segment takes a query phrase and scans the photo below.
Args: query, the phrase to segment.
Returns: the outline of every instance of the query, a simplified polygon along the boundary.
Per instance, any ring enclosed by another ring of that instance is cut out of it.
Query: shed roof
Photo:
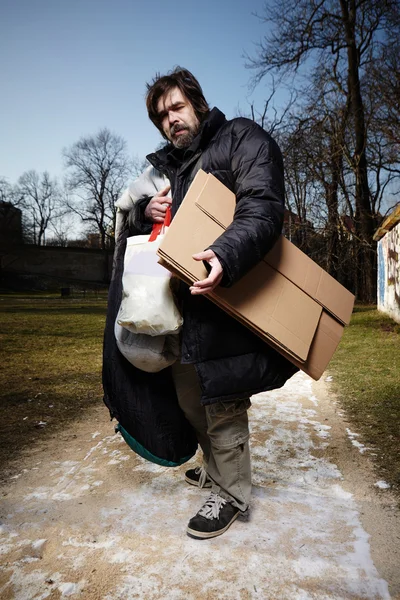
[[[382,223],[375,233],[373,237],[374,241],[379,241],[382,237],[397,225],[400,221],[400,203],[388,216]]]

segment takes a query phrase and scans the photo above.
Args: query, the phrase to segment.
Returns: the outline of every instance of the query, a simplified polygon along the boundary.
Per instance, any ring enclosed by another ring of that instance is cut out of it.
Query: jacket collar
[[[179,168],[184,164],[190,162],[193,157],[199,153],[199,150],[204,150],[219,129],[226,121],[225,116],[218,108],[214,107],[203,122],[200,129],[199,133],[188,148],[183,150],[179,150],[169,143],[158,151],[150,154],[146,157],[153,166],[160,171],[164,171],[167,167]]]

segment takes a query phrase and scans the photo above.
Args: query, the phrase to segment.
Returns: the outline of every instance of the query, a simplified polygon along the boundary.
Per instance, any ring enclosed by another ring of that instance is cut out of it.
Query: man
[[[212,487],[211,495],[196,515],[188,523],[187,534],[198,539],[210,538],[225,532],[237,517],[247,518],[251,492],[251,475],[247,410],[250,406],[249,395],[282,386],[297,369],[264,342],[213,304],[206,296],[219,285],[231,286],[259,262],[274,244],[281,233],[284,207],[284,188],[282,159],[278,146],[266,132],[252,121],[242,118],[227,121],[217,107],[210,110],[198,81],[188,70],[177,68],[166,76],[158,77],[147,87],[146,103],[149,116],[168,143],[165,147],[147,157],[150,163],[170,181],[172,200],[167,186],[151,198],[144,197],[135,204],[136,226],[144,233],[154,222],[163,222],[168,205],[174,217],[198,168],[214,175],[235,193],[237,203],[233,222],[210,247],[193,256],[194,260],[203,261],[209,273],[207,278],[189,287],[182,283],[180,296],[184,320],[182,332],[181,361],[172,367],[172,374],[179,403],[186,417],[195,430],[203,453],[203,467],[186,471],[186,482],[202,487]]]

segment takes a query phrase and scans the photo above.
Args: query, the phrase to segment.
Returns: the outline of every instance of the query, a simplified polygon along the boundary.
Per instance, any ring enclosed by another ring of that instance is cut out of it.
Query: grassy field
[[[106,296],[61,299],[56,296],[20,295],[0,296],[1,329],[0,336],[0,404],[3,417],[0,422],[0,464],[4,464],[37,441],[61,435],[65,424],[81,417],[88,406],[102,401],[101,370],[102,340],[106,308]],[[343,339],[330,366],[330,371],[334,377],[334,388],[354,428],[362,434],[362,442],[369,447],[373,447],[380,477],[385,479],[400,492],[400,326],[370,307],[356,307],[351,324],[345,331]]]
[[[80,417],[90,404],[102,402],[101,373],[102,339],[106,313],[106,297],[78,298],[62,299],[58,296],[28,295],[0,295],[1,330],[0,335],[0,401],[2,418],[0,422],[0,464],[4,465],[19,454],[22,449],[30,447],[37,441],[60,435],[66,423]]]
[[[340,345],[330,365],[330,369],[334,377],[334,388],[350,420],[363,436],[358,439],[368,447],[373,448],[372,453],[376,453],[375,459],[380,477],[386,480],[395,490],[400,491],[400,325],[377,311],[374,306],[360,306],[355,308],[350,326],[346,329]]]

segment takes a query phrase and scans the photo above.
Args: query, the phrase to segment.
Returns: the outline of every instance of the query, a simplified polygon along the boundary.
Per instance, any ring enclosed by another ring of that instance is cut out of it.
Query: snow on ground
[[[0,597],[6,600],[38,600],[63,597],[107,600],[154,599],[189,600],[240,600],[251,599],[274,600],[389,599],[388,586],[380,577],[372,562],[367,534],[362,528],[354,498],[342,488],[342,474],[323,456],[330,439],[330,425],[318,421],[318,400],[313,393],[311,380],[303,374],[298,374],[282,389],[254,396],[250,413],[252,436],[253,476],[254,487],[250,522],[236,521],[222,537],[198,542],[185,535],[186,524],[207,497],[207,491],[185,485],[183,475],[188,465],[173,470],[148,463],[132,453],[119,436],[108,435],[110,424],[105,423],[101,431],[90,427],[57,459],[43,457],[39,467],[28,469],[12,482],[1,506],[2,523],[0,530]]]
[[[375,486],[383,490],[388,489],[391,487],[390,484],[389,484],[383,480],[379,480],[379,481],[375,483]]]
[[[368,450],[370,449],[364,445],[354,438],[357,438],[360,434],[352,432],[349,428],[346,428],[346,431],[349,438],[353,446],[355,446],[359,451],[362,454]]]

